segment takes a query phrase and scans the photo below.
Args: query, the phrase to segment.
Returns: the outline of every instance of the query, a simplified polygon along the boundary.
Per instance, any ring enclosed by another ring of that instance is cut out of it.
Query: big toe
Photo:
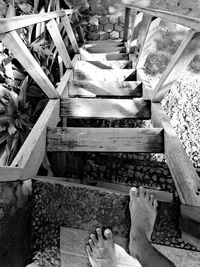
[[[135,199],[136,197],[137,199],[138,193],[138,189],[136,187],[132,187],[130,190],[129,195],[130,193],[130,199],[131,201]]]
[[[113,235],[111,230],[110,229],[106,229],[104,232],[104,237],[105,235],[106,240],[113,242]]]

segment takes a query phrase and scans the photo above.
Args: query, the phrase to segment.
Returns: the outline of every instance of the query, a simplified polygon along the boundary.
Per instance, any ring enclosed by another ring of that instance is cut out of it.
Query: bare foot
[[[143,188],[142,187],[138,189],[134,187],[132,187],[130,191],[130,201],[129,206],[131,217],[131,223],[130,238],[129,249],[132,256],[136,256],[136,252],[137,248],[136,246],[140,238],[141,239],[146,238],[150,241],[151,236],[154,226],[157,213],[157,201],[151,193],[151,195]]]
[[[107,229],[104,232],[105,239],[102,235],[102,232],[100,228],[97,228],[96,233],[97,231],[97,237],[93,234],[91,234],[89,241],[89,245],[86,246],[86,250],[92,267],[116,267],[117,265],[116,261],[115,250],[113,240],[113,236],[111,230]]]

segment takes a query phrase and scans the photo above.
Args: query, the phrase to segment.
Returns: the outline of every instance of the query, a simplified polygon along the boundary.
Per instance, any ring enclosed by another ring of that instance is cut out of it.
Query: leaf
[[[13,124],[9,124],[9,125],[8,129],[7,129],[10,136],[12,136],[16,133],[17,129],[16,128]]]
[[[12,65],[10,57],[7,57],[2,60],[2,61],[5,71],[6,76],[12,79],[14,79]]]
[[[9,124],[10,116],[6,115],[5,115],[1,115],[0,118],[0,126],[5,126],[8,122]]]
[[[3,132],[0,132],[0,144],[1,144],[6,141],[9,135],[7,131]]]
[[[18,106],[21,108],[25,108],[26,102],[26,95],[27,87],[29,79],[29,75],[28,77],[27,75],[23,82],[20,88],[20,92],[18,98]]]
[[[6,18],[14,17],[16,14],[15,13],[15,9],[13,5],[13,3],[10,3],[6,13]]]
[[[33,9],[31,5],[27,3],[19,3],[17,4],[20,9],[26,14],[31,14]]]

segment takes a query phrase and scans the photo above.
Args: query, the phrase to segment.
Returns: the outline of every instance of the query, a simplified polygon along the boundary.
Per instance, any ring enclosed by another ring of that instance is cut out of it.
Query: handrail
[[[137,5],[130,4],[126,4],[122,6],[124,6],[127,8],[133,9],[150,15],[164,19],[184,26],[195,30],[198,31],[200,31],[200,18],[190,17],[176,13],[150,8],[137,6]]]
[[[72,14],[77,11],[73,9],[69,9],[65,10],[57,11],[47,13],[37,14],[28,15],[12,17],[10,18],[6,18],[0,19],[0,34],[15,30],[16,30],[23,27],[29,26],[36,23],[39,23],[53,19],[54,18],[61,17]]]

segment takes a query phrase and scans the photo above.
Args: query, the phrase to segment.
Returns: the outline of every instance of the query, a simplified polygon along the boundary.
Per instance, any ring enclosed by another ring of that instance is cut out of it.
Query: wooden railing
[[[47,96],[49,101],[20,150],[9,167],[5,166],[0,166],[0,181],[13,181],[27,179],[34,177],[46,153],[46,131],[48,126],[53,126],[55,127],[60,120],[60,98],[63,94],[67,84],[72,75],[72,71],[79,57],[79,48],[73,31],[68,16],[76,12],[72,10],[64,10],[49,13],[23,16],[6,19],[0,19],[0,39],[3,43],[20,63]],[[28,48],[25,42],[20,38],[20,29],[26,27],[31,27],[31,25],[37,25],[43,23],[43,28],[48,30],[60,59],[60,65],[65,65],[66,72],[60,71],[60,81],[57,87],[54,86]],[[75,56],[71,61],[71,59],[61,34],[61,29],[63,34],[63,28],[67,35],[73,48]],[[83,37],[79,36],[82,41]]]

